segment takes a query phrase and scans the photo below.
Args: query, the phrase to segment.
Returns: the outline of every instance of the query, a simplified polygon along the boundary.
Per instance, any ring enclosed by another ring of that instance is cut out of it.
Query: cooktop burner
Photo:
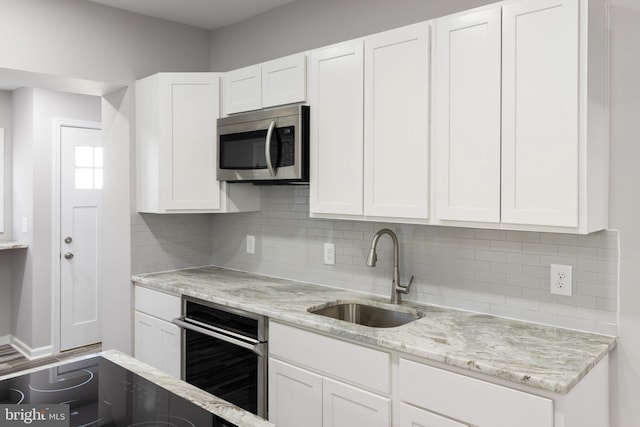
[[[61,365],[8,379],[0,382],[0,404],[69,404],[70,426],[85,427],[93,426],[130,427],[236,427],[183,398],[102,357],[98,356],[67,364]]]

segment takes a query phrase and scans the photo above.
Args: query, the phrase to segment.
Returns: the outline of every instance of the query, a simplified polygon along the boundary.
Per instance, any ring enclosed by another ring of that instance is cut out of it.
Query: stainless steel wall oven
[[[267,418],[267,349],[268,319],[262,316],[213,303],[187,297],[183,297],[183,316],[172,321],[183,329],[182,379],[187,382],[255,414]]]

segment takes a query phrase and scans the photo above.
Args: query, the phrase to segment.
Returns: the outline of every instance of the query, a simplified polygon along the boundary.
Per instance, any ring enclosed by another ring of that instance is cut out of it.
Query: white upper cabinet
[[[608,175],[606,8],[603,0],[514,0],[436,20],[433,132],[436,223],[524,230],[569,232],[587,234],[607,227]]]
[[[303,54],[297,54],[267,62],[262,64],[261,70],[262,80],[262,108],[306,101],[306,63],[307,57]]]
[[[223,84],[223,109],[225,115],[254,110],[275,106],[306,101],[306,54],[297,54],[271,61],[235,70],[225,73],[222,78]]]
[[[429,206],[429,90],[430,72],[429,23],[420,23],[312,52],[311,59],[309,97],[311,108],[311,153],[310,208],[312,217],[324,217],[375,220],[397,220],[401,222],[427,222]]]
[[[223,96],[224,114],[231,114],[241,112],[255,110],[262,108],[262,94],[261,65],[254,65],[225,73],[223,77]]]
[[[495,223],[500,223],[500,201],[501,109],[501,10],[498,5],[484,10],[454,15],[435,20],[435,29],[433,107],[434,163],[437,218],[448,220],[480,221]]]
[[[579,119],[579,0],[530,0],[508,3],[503,6],[503,126],[502,157],[503,168],[502,185],[502,221],[506,223],[578,227]]]
[[[312,213],[362,215],[363,201],[363,42],[360,40],[313,51],[310,58],[310,85],[309,90],[310,116],[310,209]]]
[[[136,82],[136,137],[137,211],[151,213],[174,213],[233,212],[259,209],[259,191],[248,184],[229,184],[216,181],[216,120],[219,115],[219,73],[159,73]]]
[[[370,36],[365,39],[365,80],[364,103],[365,107],[364,160],[364,215],[368,216],[425,219],[429,216],[429,96],[430,54],[429,23],[418,24]]]

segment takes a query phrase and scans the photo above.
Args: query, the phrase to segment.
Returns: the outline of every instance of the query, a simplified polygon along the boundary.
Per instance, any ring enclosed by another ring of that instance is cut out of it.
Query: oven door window
[[[220,169],[246,170],[267,169],[267,164],[265,154],[265,146],[267,129],[247,132],[221,135],[219,145],[219,161]],[[272,164],[276,167],[290,166],[294,164],[294,126],[276,128],[271,137],[270,150]]]
[[[262,368],[263,358],[251,351],[193,331],[186,330],[185,380],[189,383],[255,414],[258,413],[259,378],[262,374]]]

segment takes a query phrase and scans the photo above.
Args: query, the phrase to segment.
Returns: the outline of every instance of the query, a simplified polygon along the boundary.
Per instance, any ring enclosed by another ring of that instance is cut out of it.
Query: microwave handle
[[[265,155],[267,167],[271,176],[274,177],[276,176],[276,172],[273,166],[271,157],[270,153],[271,141],[272,134],[274,129],[276,125],[276,121],[271,121],[267,131],[266,139],[265,144]]]

